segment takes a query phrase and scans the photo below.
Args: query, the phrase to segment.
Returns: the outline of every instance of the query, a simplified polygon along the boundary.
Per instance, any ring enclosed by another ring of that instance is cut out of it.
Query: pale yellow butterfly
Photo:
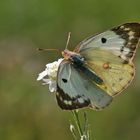
[[[88,38],[83,41],[76,47],[74,51],[70,51],[66,48],[63,53],[64,59],[60,65],[58,70],[57,77],[57,91],[56,98],[57,96],[58,105],[63,109],[67,110],[71,110],[86,107],[90,107],[94,109],[101,109],[107,106],[111,102],[113,97],[121,93],[130,84],[133,79],[135,74],[135,70],[133,62],[132,62],[137,48],[140,36],[140,23],[127,23],[113,28],[104,32]]]

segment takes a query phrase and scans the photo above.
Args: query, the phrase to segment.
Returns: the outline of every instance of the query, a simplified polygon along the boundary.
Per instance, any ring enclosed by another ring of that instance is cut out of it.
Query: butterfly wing
[[[86,77],[86,75],[76,69],[71,63],[71,62],[65,60],[60,64],[57,77],[57,92],[56,96],[58,104],[62,109],[69,110],[81,108],[86,107],[90,107],[94,109],[101,109],[105,107],[111,102],[112,98],[111,96],[110,96],[104,91],[98,87]]]
[[[105,86],[100,88],[104,89],[109,95],[113,96],[116,95],[125,89],[133,79],[135,71],[134,66],[132,61],[134,57],[139,40],[140,36],[140,24],[138,23],[127,23],[122,25],[121,25],[112,29],[97,35],[89,38],[83,41],[76,47],[75,52],[80,53],[85,59],[86,63],[86,67],[92,69],[97,75],[103,79]]]

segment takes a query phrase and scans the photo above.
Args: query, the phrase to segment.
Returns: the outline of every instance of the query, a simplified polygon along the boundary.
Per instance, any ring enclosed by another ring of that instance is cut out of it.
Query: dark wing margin
[[[127,54],[127,58],[133,60],[136,50],[136,48],[137,48],[140,37],[140,23],[127,23],[123,24],[119,26],[115,27],[111,29],[113,31],[118,35],[125,40],[125,43],[123,47],[122,45],[121,52],[123,52],[125,48],[129,48],[130,50],[131,51]]]
[[[72,110],[76,109],[90,106],[90,100],[88,99],[83,101],[85,102],[82,103],[78,102],[78,98],[79,99],[82,97],[80,96],[76,95],[78,96],[71,98],[67,93],[63,93],[65,92],[57,85],[57,90],[58,94],[57,92],[56,97],[58,105],[62,108],[60,109],[68,110]]]

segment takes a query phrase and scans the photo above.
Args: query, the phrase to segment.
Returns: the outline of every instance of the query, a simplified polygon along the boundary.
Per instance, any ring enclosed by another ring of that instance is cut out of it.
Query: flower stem
[[[85,111],[82,118],[84,118],[84,122],[82,123],[81,123],[79,114],[78,110],[74,110],[73,112],[72,110],[73,119],[75,123],[73,124],[75,124],[74,126],[71,122],[70,126],[70,130],[75,139],[76,140],[91,140],[91,130],[89,129],[89,125],[87,115],[87,114]]]
[[[82,137],[83,133],[80,122],[78,112],[78,110],[73,110],[75,111],[72,111],[76,124],[76,125],[78,129],[79,134],[80,134]]]

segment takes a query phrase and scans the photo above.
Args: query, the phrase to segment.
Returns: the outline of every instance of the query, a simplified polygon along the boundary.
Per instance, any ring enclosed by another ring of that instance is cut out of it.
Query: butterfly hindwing
[[[134,65],[132,64],[124,64],[121,58],[118,57],[107,51],[100,50],[100,51],[95,50],[93,54],[92,51],[86,51],[82,53],[85,57],[87,59],[86,63],[86,67],[93,70],[95,73],[103,79],[103,82],[105,86],[103,87],[99,85],[99,87],[103,88],[109,95],[114,96],[118,94],[123,90],[129,85],[133,78],[135,73],[134,69]],[[88,52],[88,56],[87,54]],[[100,59],[99,57],[100,55]]]
[[[71,62],[65,60],[60,64],[57,76],[57,93],[56,95],[57,101],[59,105],[62,109],[69,110],[86,107],[90,107],[96,109],[101,109],[105,107],[111,102],[112,98],[111,96],[110,96],[104,91],[98,87],[86,77],[87,76],[80,71],[79,71],[73,66]]]
[[[100,85],[100,88],[104,89],[108,94],[112,96],[116,95],[126,88],[132,80],[134,76],[135,72],[134,66],[132,61],[134,57],[139,40],[140,36],[140,24],[138,23],[128,23],[121,25],[104,32],[97,35],[84,40],[76,47],[75,52],[80,54],[81,56],[85,58],[86,63],[85,67],[86,67],[92,70],[100,77],[104,80],[105,87],[101,87]]]

